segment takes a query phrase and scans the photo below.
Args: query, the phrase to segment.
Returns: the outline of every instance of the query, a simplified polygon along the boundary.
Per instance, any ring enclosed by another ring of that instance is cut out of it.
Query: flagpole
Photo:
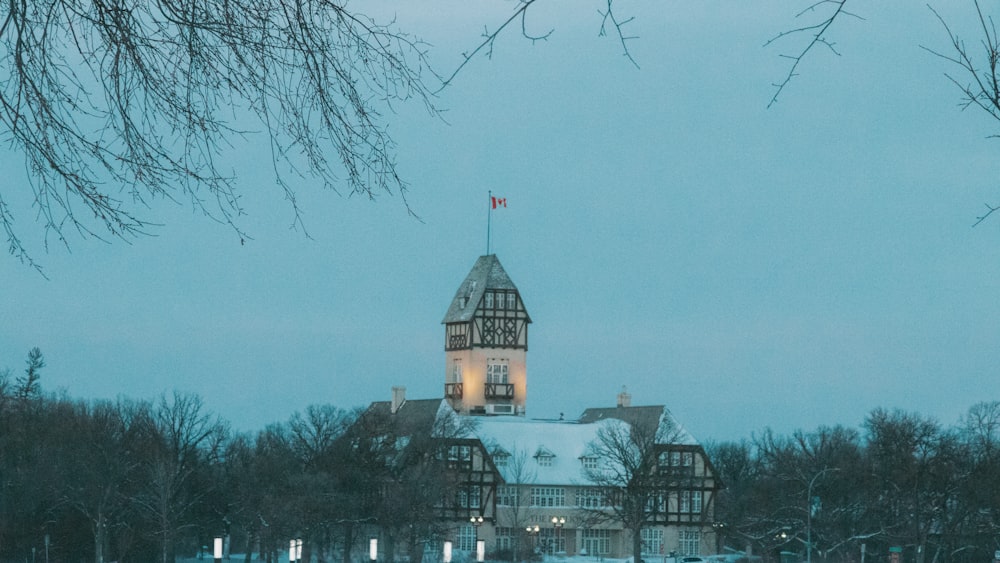
[[[490,189],[488,192],[488,214],[487,237],[487,242],[486,255],[488,256],[490,253],[490,246],[491,226],[492,204],[492,192]]]

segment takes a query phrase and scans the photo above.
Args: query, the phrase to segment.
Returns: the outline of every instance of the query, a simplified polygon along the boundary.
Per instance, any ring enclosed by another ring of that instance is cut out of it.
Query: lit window
[[[453,359],[453,365],[452,382],[457,383],[461,383],[463,371],[462,370],[462,364],[461,359]]]
[[[508,384],[508,372],[509,372],[507,360],[503,359],[489,359],[487,365],[487,383],[504,384]]]

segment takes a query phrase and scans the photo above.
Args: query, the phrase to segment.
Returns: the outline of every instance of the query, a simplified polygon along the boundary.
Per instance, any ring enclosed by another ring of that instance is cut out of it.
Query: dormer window
[[[539,447],[534,457],[535,457],[536,461],[540,467],[551,467],[555,458],[555,454],[543,447]]]
[[[493,452],[493,460],[496,467],[506,467],[509,463],[510,457],[511,457],[509,453],[501,449],[498,449]]]
[[[583,469],[588,470],[594,470],[598,469],[598,458],[595,456],[583,456],[580,458]]]

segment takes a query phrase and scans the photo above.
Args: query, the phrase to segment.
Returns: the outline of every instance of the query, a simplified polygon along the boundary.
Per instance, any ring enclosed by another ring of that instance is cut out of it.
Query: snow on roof
[[[471,319],[480,300],[487,289],[494,290],[518,290],[496,257],[496,255],[490,255],[480,256],[465,279],[459,287],[445,316],[443,323],[467,321]]]
[[[581,459],[593,455],[592,445],[597,437],[599,429],[607,425],[627,424],[628,415],[657,416],[661,424],[667,424],[671,430],[666,433],[667,443],[694,446],[698,445],[694,438],[675,421],[667,409],[661,406],[590,410],[592,417],[571,421],[540,420],[517,417],[477,417],[476,434],[490,453],[501,452],[511,455],[505,464],[498,464],[498,469],[507,483],[535,483],[557,485],[581,485],[588,482]],[[549,459],[538,462],[541,456]]]
[[[587,481],[580,459],[585,454],[588,444],[595,439],[597,429],[606,423],[582,424],[575,421],[532,420],[519,417],[481,417],[478,421],[477,435],[491,453],[497,446],[510,454],[507,464],[498,464],[498,469],[507,483],[529,482],[559,485],[581,484]],[[540,465],[537,456],[539,452],[552,455],[550,465]]]

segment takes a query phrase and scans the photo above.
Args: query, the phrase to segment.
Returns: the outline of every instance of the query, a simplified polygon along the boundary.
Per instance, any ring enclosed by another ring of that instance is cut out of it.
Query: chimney
[[[395,414],[405,402],[405,394],[406,388],[401,386],[392,386],[391,414]]]
[[[631,395],[627,391],[624,385],[621,392],[617,396],[617,407],[621,408],[624,407],[631,407]]]

